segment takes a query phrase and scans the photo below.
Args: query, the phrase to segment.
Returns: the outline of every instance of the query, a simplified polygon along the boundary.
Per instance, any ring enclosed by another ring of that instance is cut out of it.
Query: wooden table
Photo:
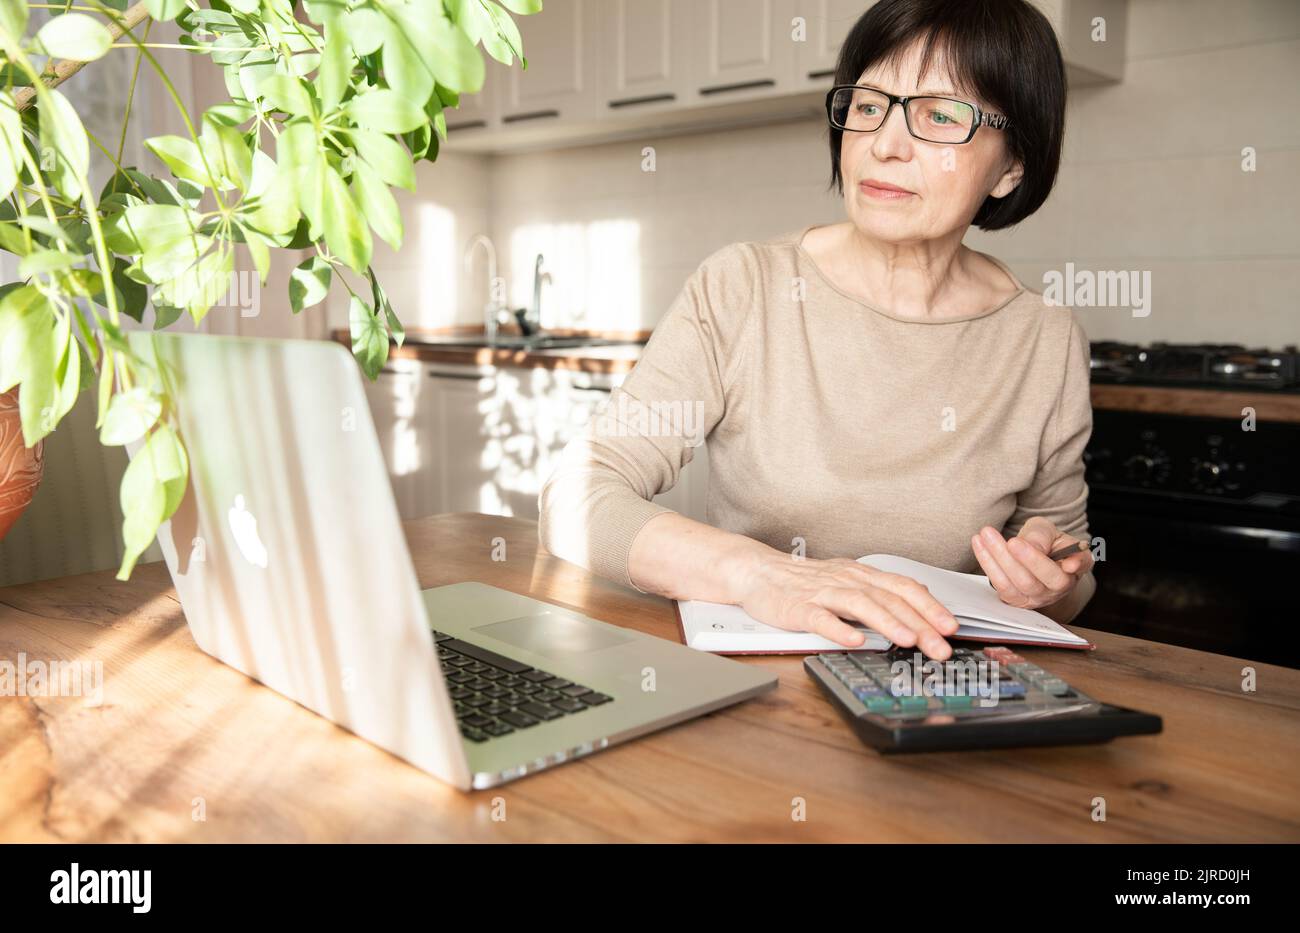
[[[1095,631],[1096,653],[1029,648],[1023,652],[1093,695],[1163,715],[1165,733],[1097,746],[882,757],[863,747],[791,657],[748,658],[780,675],[780,688],[764,697],[499,788],[463,795],[204,655],[193,644],[163,564],[141,565],[127,584],[103,572],[0,589],[0,657],[103,661],[106,694],[100,707],[75,698],[0,697],[0,839],[54,841],[419,841],[772,840],[807,841],[1298,841],[1300,833],[1300,672]],[[475,579],[581,610],[598,618],[674,640],[678,637],[670,603],[602,581],[537,549],[534,522],[458,513],[411,522],[406,531],[423,586]],[[1242,693],[1242,668],[1255,667],[1258,692]],[[492,538],[507,540],[507,561],[491,561]],[[1093,821],[1094,799],[1105,798],[1106,822]],[[791,819],[801,799],[807,819]]]

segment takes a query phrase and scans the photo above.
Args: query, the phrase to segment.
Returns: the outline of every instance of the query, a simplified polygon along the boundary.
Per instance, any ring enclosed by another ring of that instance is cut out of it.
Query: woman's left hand
[[[985,526],[971,540],[973,552],[1003,603],[1020,608],[1036,609],[1056,603],[1073,591],[1082,575],[1092,568],[1094,561],[1090,551],[1085,550],[1059,561],[1052,561],[1047,555],[1080,540],[1060,532],[1046,518],[1032,517],[1026,522],[1017,536],[1008,540],[993,526]]]

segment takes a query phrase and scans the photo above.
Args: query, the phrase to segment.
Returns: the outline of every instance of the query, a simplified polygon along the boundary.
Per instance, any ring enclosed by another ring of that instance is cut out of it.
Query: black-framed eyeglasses
[[[902,106],[907,129],[912,136],[923,141],[952,145],[965,144],[971,140],[981,124],[997,129],[1007,128],[1010,121],[1006,116],[982,111],[978,105],[957,99],[937,96],[896,96],[878,89],[857,85],[836,85],[827,93],[826,102],[828,119],[834,128],[855,132],[873,132],[881,128],[895,104]]]

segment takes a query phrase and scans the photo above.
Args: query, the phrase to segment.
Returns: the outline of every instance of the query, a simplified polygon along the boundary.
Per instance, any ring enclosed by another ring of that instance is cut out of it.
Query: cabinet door
[[[496,490],[501,464],[495,453],[492,434],[499,419],[496,409],[497,380],[494,375],[431,373],[425,380],[426,391],[435,398],[438,431],[433,440],[432,458],[437,465],[433,480],[441,512],[483,512],[491,514],[507,514],[500,509]]]
[[[417,364],[394,363],[385,368],[373,382],[366,381],[365,388],[371,415],[385,460],[399,512],[404,521],[440,512],[437,478],[441,466],[434,456],[433,443],[437,436],[440,413],[423,381],[422,368]]]
[[[478,94],[461,94],[459,101],[459,107],[445,111],[449,140],[468,138],[486,133],[499,127],[501,87],[508,77],[506,66],[485,55],[485,76],[483,86]],[[516,61],[515,68],[519,67]]]
[[[804,39],[795,43],[795,86],[830,88],[838,55],[843,42],[856,22],[874,3],[863,0],[794,0],[794,16],[803,18]]]
[[[598,112],[596,83],[600,74],[596,0],[547,0],[543,13],[518,18],[524,54],[530,65],[526,71],[515,65],[504,80],[501,122],[506,127],[589,118]]]
[[[600,108],[607,113],[650,112],[681,106],[692,94],[691,78],[692,44],[691,39],[692,9],[699,0],[607,0],[599,5],[599,22],[595,25],[603,48]]]
[[[716,103],[770,96],[790,90],[794,58],[790,0],[699,0],[691,5],[695,40],[693,58],[695,81],[695,103]]]

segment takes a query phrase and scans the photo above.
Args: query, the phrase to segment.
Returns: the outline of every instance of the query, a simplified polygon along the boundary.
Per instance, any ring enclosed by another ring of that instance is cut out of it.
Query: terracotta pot
[[[43,474],[43,440],[30,449],[24,445],[18,401],[18,388],[0,395],[0,540],[4,537],[32,500]]]

